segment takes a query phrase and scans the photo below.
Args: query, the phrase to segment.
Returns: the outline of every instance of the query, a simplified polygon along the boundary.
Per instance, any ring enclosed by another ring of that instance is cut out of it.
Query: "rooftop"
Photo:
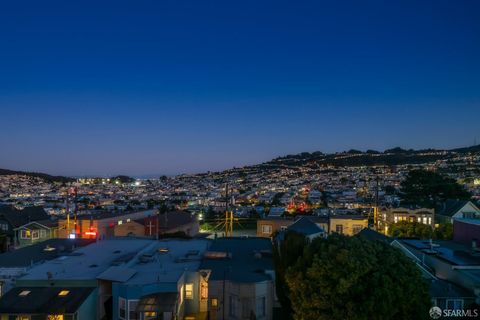
[[[20,313],[25,314],[70,314],[75,312],[83,303],[95,288],[75,287],[23,287],[15,287],[5,294],[0,301],[0,314],[16,314]]]
[[[234,237],[230,238],[221,238],[214,240],[209,250],[218,253],[229,253],[225,256],[219,255],[217,259],[215,257],[204,259],[199,269],[207,269],[212,270],[210,280],[219,281],[226,279],[236,282],[250,283],[271,280],[271,277],[265,272],[274,270],[272,255],[272,244],[270,239],[253,237]]]
[[[61,256],[69,254],[76,248],[85,246],[94,242],[94,241],[86,239],[50,239],[45,241],[21,248],[13,251],[0,254],[0,267],[6,268],[19,267],[27,267],[43,261],[55,259]]]
[[[428,240],[404,239],[400,241],[404,244],[419,251],[429,251],[433,249],[436,257],[456,266],[480,266],[480,252],[473,252],[470,247],[457,242],[444,240],[442,241],[434,241],[432,246]]]
[[[130,261],[142,250],[153,242],[152,240],[121,238],[99,241],[86,247],[78,249],[73,252],[64,255],[60,255],[55,259],[48,261],[29,270],[27,275],[21,278],[21,280],[33,280],[48,279],[47,274],[50,274],[52,279],[90,280],[95,278],[111,266],[114,265],[118,266],[125,264]]]

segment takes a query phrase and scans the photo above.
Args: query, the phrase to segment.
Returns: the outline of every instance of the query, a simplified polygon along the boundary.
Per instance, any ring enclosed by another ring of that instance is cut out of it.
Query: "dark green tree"
[[[389,226],[388,232],[390,236],[396,237],[407,238],[411,238],[430,239],[435,238],[435,234],[432,226],[416,222],[400,221]]]
[[[293,314],[293,319],[298,320],[312,319],[321,320],[342,320],[346,319],[371,320],[410,319],[429,319],[428,312],[430,305],[427,283],[423,281],[421,274],[416,265],[400,251],[381,241],[372,241],[359,237],[347,237],[340,235],[333,235],[326,239],[316,238],[305,250],[294,266],[287,270],[286,277]]]
[[[411,170],[408,174],[406,178],[401,185],[401,198],[404,203],[424,206],[429,207],[434,207],[437,203],[446,201],[448,199],[459,199],[468,200],[471,198],[471,194],[467,191],[453,179],[444,176],[431,171],[421,170]]]
[[[440,223],[436,229],[435,230],[435,238],[439,240],[451,240],[453,237],[453,225],[450,223]]]
[[[274,254],[273,256],[275,265],[276,275],[275,282],[276,280],[276,290],[279,301],[282,306],[285,319],[291,319],[290,315],[292,314],[292,309],[289,296],[289,289],[286,282],[285,276],[288,268],[294,266],[301,255],[307,243],[305,236],[294,232],[289,232],[285,234],[285,237],[282,242],[274,241]]]

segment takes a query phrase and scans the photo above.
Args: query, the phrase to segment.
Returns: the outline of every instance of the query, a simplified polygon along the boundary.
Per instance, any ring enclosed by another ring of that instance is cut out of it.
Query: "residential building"
[[[200,269],[210,271],[208,291],[208,303],[211,320],[238,319],[248,319],[269,320],[273,319],[273,307],[275,303],[275,275],[272,256],[272,244],[269,238],[219,238],[214,241],[205,256]]]
[[[131,221],[145,218],[156,214],[156,210],[147,210],[145,211],[127,213],[118,213],[114,212],[110,213],[104,213],[93,215],[81,215],[77,217],[77,223],[75,228],[74,216],[69,219],[59,219],[59,238],[69,238],[104,239],[114,236],[114,227]]]
[[[21,320],[41,319],[54,320],[87,320],[92,318],[96,311],[96,288],[92,287],[16,287],[10,291],[0,299],[0,320],[7,320],[16,319]]]
[[[434,224],[434,209],[424,208],[410,208],[406,207],[392,208],[386,208],[384,207],[379,209],[378,216],[378,228],[387,234],[389,229],[392,224],[402,221],[422,223],[422,224],[429,225],[433,228]]]
[[[329,233],[337,233],[352,236],[358,233],[362,230],[368,227],[368,218],[361,215],[330,215]]]
[[[40,242],[50,239],[58,237],[58,225],[57,221],[49,220],[33,221],[25,224],[14,229],[15,234],[16,243],[15,247],[19,248],[27,245],[31,245]]]
[[[18,233],[14,230],[31,222],[38,221],[45,221],[49,219],[49,217],[45,210],[41,207],[27,207],[21,210],[16,209],[12,206],[0,206],[0,233],[6,234],[8,241],[7,246],[15,246],[16,243],[19,243]],[[21,232],[20,236],[23,234]]]
[[[277,232],[286,230],[290,225],[294,223],[294,218],[270,217],[265,218],[257,220],[257,226],[256,233],[257,237],[264,237],[271,238]]]
[[[436,223],[447,222],[453,223],[453,219],[480,219],[480,210],[473,202],[464,200],[450,199],[435,208]]]
[[[473,298],[465,297],[461,303],[462,308],[468,307],[470,303],[480,303],[480,257],[478,248],[468,246],[452,241],[426,241],[410,239],[401,240],[397,239],[392,242],[392,245],[403,251],[406,255],[414,260],[417,264],[430,272],[437,278],[448,282],[467,290],[468,296]],[[442,303],[454,304],[457,302],[442,301]]]
[[[453,240],[457,242],[462,243],[468,246],[472,246],[473,249],[480,246],[480,219],[453,219]]]
[[[0,254],[0,297],[13,287],[15,285],[16,279],[26,274],[28,270],[45,261],[55,259],[61,256],[70,254],[74,250],[79,247],[85,246],[92,243],[92,240],[72,239],[50,239],[43,242],[23,247],[19,249]]]

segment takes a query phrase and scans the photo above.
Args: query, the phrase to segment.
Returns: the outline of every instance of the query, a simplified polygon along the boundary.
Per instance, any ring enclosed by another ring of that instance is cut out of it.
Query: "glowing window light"
[[[70,291],[66,290],[63,290],[59,292],[58,296],[62,296],[60,297],[66,296],[68,295]]]

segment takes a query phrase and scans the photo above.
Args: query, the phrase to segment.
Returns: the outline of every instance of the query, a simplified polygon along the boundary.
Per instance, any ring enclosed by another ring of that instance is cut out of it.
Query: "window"
[[[272,225],[262,225],[262,234],[271,235],[272,233]]]
[[[62,315],[48,315],[47,318],[47,320],[64,320],[64,316]]]
[[[428,217],[428,223],[430,226],[431,222],[431,217]]]
[[[7,231],[8,231],[8,224],[0,224],[0,230]]]
[[[30,230],[21,230],[20,238],[23,239],[29,239],[31,238],[31,234]]]
[[[60,297],[66,296],[70,293],[69,292],[68,290],[63,290],[59,292],[58,296],[62,296]]]
[[[39,237],[39,231],[37,230],[33,230],[32,233],[32,239],[38,239]]]
[[[242,304],[242,318],[250,318],[251,314],[253,310],[251,308],[251,303],[250,299],[246,298],[242,298],[241,302]]]
[[[191,283],[189,283],[185,285],[185,298],[188,299],[193,299],[193,284]]]
[[[286,231],[287,230],[287,226],[281,226],[280,230],[281,228],[281,231]]]
[[[423,217],[423,224],[427,224],[427,217]]]
[[[40,238],[46,238],[46,230],[42,230],[44,229],[40,230]]]
[[[337,233],[342,234],[343,234],[343,225],[336,225],[336,229],[335,229]]]
[[[446,303],[447,309],[452,310],[463,310],[463,300],[461,299],[447,299]]]
[[[394,222],[397,223],[398,221],[398,216],[396,215],[394,215]]]
[[[144,312],[143,315],[143,319],[146,320],[157,319],[157,313],[155,312]]]
[[[237,316],[236,315],[236,311],[237,297],[233,295],[230,295],[229,300],[229,315],[233,317]]]
[[[418,217],[417,220],[418,223],[421,223],[422,222],[422,218],[420,217]],[[425,219],[425,218],[424,217],[424,219]]]
[[[119,298],[119,318],[121,319],[125,319],[126,317],[126,300],[123,298]]]
[[[216,298],[212,298],[211,301],[211,307],[215,309],[218,308],[218,299]]]
[[[361,225],[355,225],[354,223],[353,228],[353,234],[356,234],[360,232],[363,228],[363,226]]]
[[[208,299],[208,285],[204,283],[202,283],[201,286],[201,299],[203,300]]]
[[[182,285],[180,289],[180,306],[183,302],[184,298],[184,285]]]
[[[265,317],[266,309],[266,299],[265,297],[261,297],[256,299],[256,316],[259,317]]]
[[[139,300],[129,300],[128,303],[128,308],[129,320],[135,320],[139,319],[139,315],[136,311],[137,306],[139,302]]]

